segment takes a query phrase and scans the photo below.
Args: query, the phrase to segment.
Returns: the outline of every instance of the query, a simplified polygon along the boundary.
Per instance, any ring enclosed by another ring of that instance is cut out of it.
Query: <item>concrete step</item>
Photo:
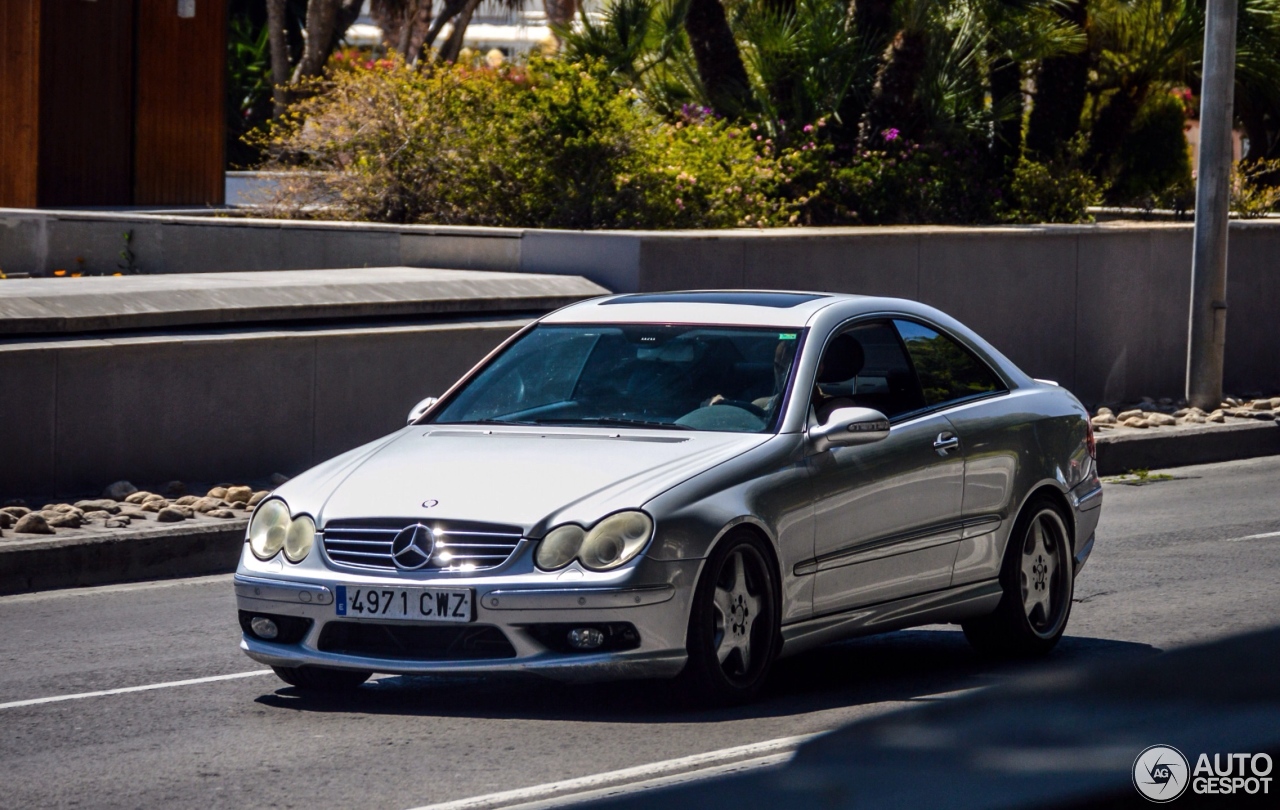
[[[11,279],[0,282],[0,337],[107,331],[310,320],[357,319],[414,316],[445,316],[543,312],[592,296],[606,294],[608,290],[579,276],[514,273],[405,267],[366,268],[63,278]]]

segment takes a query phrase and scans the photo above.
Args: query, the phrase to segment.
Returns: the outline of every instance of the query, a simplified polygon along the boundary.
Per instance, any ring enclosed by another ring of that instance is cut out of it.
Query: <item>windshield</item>
[[[432,419],[432,423],[503,423],[549,425],[592,425],[761,433],[772,428],[790,378],[802,332],[775,329],[667,325],[540,325],[513,344],[452,397]]]

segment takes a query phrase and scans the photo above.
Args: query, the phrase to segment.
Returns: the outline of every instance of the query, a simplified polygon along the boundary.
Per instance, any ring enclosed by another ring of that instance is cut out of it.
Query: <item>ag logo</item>
[[[1187,760],[1178,749],[1165,745],[1156,745],[1147,748],[1140,753],[1133,764],[1132,777],[1135,788],[1146,798],[1157,803],[1169,802],[1181,796],[1186,790],[1189,780],[1189,765]]]

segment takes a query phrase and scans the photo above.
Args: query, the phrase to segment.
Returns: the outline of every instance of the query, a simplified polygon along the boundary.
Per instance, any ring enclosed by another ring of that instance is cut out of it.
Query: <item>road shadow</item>
[[[303,712],[625,723],[661,723],[720,722],[751,718],[783,717],[889,701],[929,701],[939,694],[989,686],[1014,677],[1112,660],[1128,660],[1160,652],[1150,645],[1096,638],[1065,637],[1049,657],[1033,662],[996,662],[974,653],[958,629],[932,628],[908,630],[831,644],[778,662],[771,680],[760,697],[750,705],[724,709],[707,709],[692,705],[672,681],[630,681],[570,686],[534,677],[477,676],[473,677],[400,676],[375,680],[347,695],[315,695],[286,686],[255,700],[266,707]]]

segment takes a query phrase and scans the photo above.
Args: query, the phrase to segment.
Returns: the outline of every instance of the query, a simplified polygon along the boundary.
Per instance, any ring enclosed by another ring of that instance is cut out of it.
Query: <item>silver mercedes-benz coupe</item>
[[[1031,379],[970,329],[927,305],[890,298],[773,291],[703,291],[617,295],[577,303],[541,318],[506,341],[442,396],[419,403],[405,428],[300,474],[256,507],[235,578],[243,651],[304,691],[353,689],[372,674],[527,672],[568,680],[679,676],[693,693],[715,702],[745,701],[759,689],[776,659],[836,639],[934,623],[959,623],[970,642],[985,653],[1023,656],[1043,654],[1057,643],[1069,618],[1075,577],[1091,552],[1103,497],[1088,414],[1076,398],[1054,383]]]

